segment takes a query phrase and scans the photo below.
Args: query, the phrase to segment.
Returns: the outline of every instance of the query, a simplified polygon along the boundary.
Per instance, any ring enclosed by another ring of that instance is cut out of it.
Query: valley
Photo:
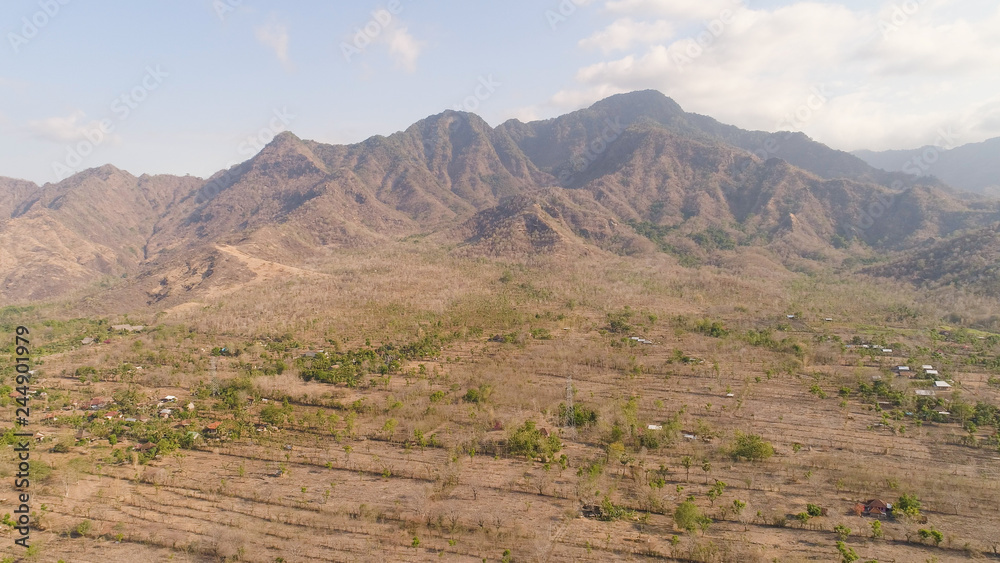
[[[659,92],[621,94],[555,120],[490,126],[475,115],[448,111],[395,134],[352,145],[324,145],[284,132],[253,158],[211,178],[133,175],[109,165],[46,186],[4,180],[0,192],[0,255],[0,326],[8,341],[0,354],[0,416],[14,421],[18,405],[16,329],[30,330],[31,484],[32,561],[705,561],[958,561],[1000,558],[995,530],[1000,526],[1000,320],[995,279],[1000,201],[952,190],[936,179],[882,171],[803,136],[740,130],[683,110]],[[7,431],[0,466],[0,516],[14,506],[17,437]],[[856,513],[856,505],[873,499],[897,506],[881,518]],[[18,531],[3,524],[0,539],[11,544]],[[609,122],[621,124],[621,134],[602,135]]]

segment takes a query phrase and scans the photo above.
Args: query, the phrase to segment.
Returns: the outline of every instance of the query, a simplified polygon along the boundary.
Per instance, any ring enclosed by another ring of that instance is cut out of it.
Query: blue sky
[[[173,2],[120,2],[69,0],[9,0],[0,4],[0,175],[48,183],[80,169],[111,163],[134,173],[188,173],[204,177],[248,157],[277,130],[287,128],[302,137],[330,143],[356,142],[375,134],[390,134],[443,109],[470,108],[494,125],[510,118],[547,118],[580,108],[613,93],[648,88],[660,89],[684,107],[742,127],[767,130],[796,129],[837,148],[904,148],[933,143],[948,146],[1000,135],[1000,6],[987,1],[803,2],[792,0],[513,0],[487,2],[404,0],[346,2],[239,0],[180,0]],[[358,49],[345,58],[344,44]]]

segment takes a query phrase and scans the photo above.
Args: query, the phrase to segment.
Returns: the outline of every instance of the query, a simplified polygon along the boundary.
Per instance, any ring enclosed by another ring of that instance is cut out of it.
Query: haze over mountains
[[[950,149],[928,146],[910,150],[868,151],[856,151],[852,153],[871,165],[889,171],[902,171],[917,175],[931,175],[956,188],[973,192],[1000,195],[1000,138],[994,138],[982,142],[963,145]]]
[[[751,246],[780,260],[842,261],[849,257],[929,248],[956,233],[988,228],[1000,219],[1000,202],[983,197],[958,195],[935,178],[877,169],[856,156],[824,146],[799,133],[745,131],[684,110],[657,91],[642,91],[610,97],[586,109],[548,120],[526,123],[512,120],[493,128],[475,114],[448,111],[424,119],[404,131],[352,145],[325,145],[282,133],[253,158],[207,180],[191,177],[132,175],[109,164],[42,187],[25,181],[0,179],[0,242],[7,251],[0,258],[0,295],[5,303],[61,297],[100,283],[126,285],[149,304],[166,305],[212,285],[253,275],[220,249],[235,244],[262,258],[297,265],[321,255],[325,249],[371,247],[414,235],[430,235],[456,253],[506,257],[601,252],[628,254],[668,252],[684,265],[697,264],[715,253]]]

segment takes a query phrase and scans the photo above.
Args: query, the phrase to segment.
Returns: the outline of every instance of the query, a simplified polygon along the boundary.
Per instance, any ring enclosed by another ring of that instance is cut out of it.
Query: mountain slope
[[[0,223],[5,222],[23,213],[26,208],[37,198],[40,190],[39,186],[31,182],[9,178],[0,177]]]
[[[913,176],[932,175],[957,188],[973,192],[1000,195],[1000,138],[993,138],[980,143],[968,144],[947,150],[931,146],[910,150],[870,151],[864,150],[852,153],[874,166],[889,171],[901,171],[909,173]]]
[[[559,175],[569,169],[579,168],[580,156],[603,152],[605,146],[633,124],[657,125],[688,138],[719,142],[740,148],[755,155],[760,160],[779,158],[823,178],[845,178],[878,183],[898,189],[918,184],[912,176],[900,173],[890,173],[874,168],[856,156],[830,148],[801,133],[749,131],[721,123],[710,117],[686,112],[674,101],[654,89],[611,96],[584,109],[552,119],[527,123],[511,119],[496,128],[509,134],[540,169]],[[938,184],[933,179],[922,183]]]
[[[0,260],[0,278],[4,295],[24,299],[41,299],[66,293],[105,277],[119,278],[135,273],[146,258],[147,244],[156,229],[159,217],[174,204],[180,194],[190,191],[203,182],[198,179],[167,176],[144,176],[137,178],[111,165],[82,172],[57,184],[49,184],[36,191],[28,190],[16,206],[16,216],[0,225],[0,242],[5,250]]]
[[[900,279],[919,285],[964,287],[976,293],[1000,298],[1000,223],[992,226],[977,230],[949,240],[938,242],[926,248],[915,250],[888,264],[868,269],[864,272],[876,276]]]
[[[292,266],[318,261],[332,248],[368,248],[411,235],[437,233],[433,240],[459,245],[455,252],[485,255],[571,254],[601,251],[632,254],[662,250],[696,262],[718,252],[753,245],[781,260],[813,259],[906,249],[1000,220],[998,202],[958,198],[931,180],[876,170],[854,157],[815,142],[802,135],[745,131],[682,110],[676,103],[656,91],[617,95],[559,118],[529,123],[509,121],[494,129],[475,114],[448,111],[423,119],[403,131],[351,145],[327,145],[282,133],[251,159],[206,179],[132,175],[110,166],[85,171],[59,183],[40,187],[13,180],[0,180],[0,241],[13,250],[0,255],[0,296],[9,301],[57,297],[99,282],[134,285],[136,294],[151,303],[181,302],[188,295],[251,279],[253,273],[219,248],[233,248],[254,259]]]

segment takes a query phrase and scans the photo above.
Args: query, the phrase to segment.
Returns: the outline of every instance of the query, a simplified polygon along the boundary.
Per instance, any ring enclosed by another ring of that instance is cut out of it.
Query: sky
[[[494,126],[508,119],[546,119],[582,108],[612,94],[645,89],[658,89],[688,110],[748,129],[800,131],[839,150],[913,148],[931,144],[947,148],[1000,135],[1000,5],[994,0],[799,1],[795,0],[516,0],[465,2],[454,0],[391,0],[342,2],[254,0],[174,0],[170,2],[126,2],[102,0],[4,0],[0,10],[0,176],[54,183],[77,171],[110,163],[138,175],[164,173],[205,177],[251,157],[276,134],[287,129],[304,138],[329,143],[351,143],[405,129],[418,120],[451,108],[477,113]]]

